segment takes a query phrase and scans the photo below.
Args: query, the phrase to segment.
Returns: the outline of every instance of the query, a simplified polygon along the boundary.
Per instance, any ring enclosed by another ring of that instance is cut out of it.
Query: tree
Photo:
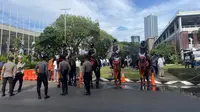
[[[123,56],[123,57],[127,55],[133,55],[137,56],[139,49],[139,44],[137,43],[128,42],[122,41],[123,42],[119,42],[119,43],[121,50],[121,56]]]
[[[79,48],[84,48],[88,49],[90,43],[94,43],[95,47],[97,50],[97,55],[103,57],[105,57],[107,52],[111,45],[111,42],[114,38],[106,32],[102,30],[100,30],[98,21],[93,21],[89,18],[84,17],[80,16],[69,15],[63,16],[65,15],[61,15],[52,25],[53,26],[46,27],[44,31],[37,40],[36,43],[36,52],[40,53],[41,51],[45,51],[50,55],[48,56],[53,56],[58,53],[61,53],[61,48],[63,48],[63,42],[65,43],[73,49],[72,53],[73,55],[77,53]],[[66,16],[67,23],[66,21],[67,26],[66,31],[66,41],[64,41],[65,39],[65,33],[64,22]]]
[[[103,58],[106,58],[108,54],[109,49],[110,51],[112,40],[113,42],[114,37],[106,32],[102,30],[100,30],[100,37],[95,39],[92,39],[92,44],[93,42],[97,51],[97,55]]]
[[[44,51],[49,54],[50,57],[54,56],[57,52],[54,51],[56,51],[61,52],[59,48],[61,47],[59,41],[60,41],[59,39],[61,38],[57,38],[58,34],[57,30],[54,28],[50,26],[48,27],[46,27],[44,31],[39,37],[36,41],[36,45],[35,47],[36,53],[40,53],[40,52]]]
[[[99,23],[95,21],[93,21],[89,18],[81,17],[83,16],[66,15],[66,21],[67,19],[66,26],[67,24],[66,35],[66,43],[68,43],[70,47],[74,48],[73,49],[73,53],[77,52],[80,45],[81,43],[83,44],[88,42],[86,41],[90,38],[99,38],[100,33],[99,35],[100,30],[99,27]],[[65,40],[65,35],[64,35],[65,30],[64,25],[65,16],[63,15],[62,15],[54,22],[53,26],[57,31],[59,35],[57,38],[59,38],[59,40]]]
[[[176,55],[174,46],[170,45],[172,44],[168,42],[167,43],[163,43],[158,45],[156,48],[152,49],[150,53],[151,55],[156,54],[157,54],[161,55],[165,57],[166,61],[174,61],[171,59],[178,60],[174,57],[178,57],[174,55]]]

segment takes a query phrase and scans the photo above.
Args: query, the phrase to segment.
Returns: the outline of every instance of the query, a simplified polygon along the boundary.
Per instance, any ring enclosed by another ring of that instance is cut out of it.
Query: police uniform
[[[96,88],[99,88],[100,75],[100,71],[102,64],[101,66],[101,62],[99,58],[97,59],[98,65],[98,69],[93,72],[95,72],[96,80]]]
[[[92,79],[92,63],[91,65],[90,61],[86,60],[83,64],[83,74],[84,72],[83,76],[84,80],[85,88],[87,92],[86,95],[90,95],[91,94],[90,90],[90,86]]]
[[[70,65],[69,64],[66,60],[63,60],[63,61],[59,63],[59,70],[61,78],[60,76],[60,78],[62,85],[62,94],[60,95],[64,95],[68,94],[68,85],[67,81],[68,79],[68,75],[71,69]]]
[[[72,82],[71,82],[75,76],[76,79],[76,63],[74,59],[72,57],[71,59],[70,57],[69,62],[71,69],[69,75],[69,85],[72,85]],[[75,78],[73,83],[76,84],[76,80]]]
[[[43,83],[45,90],[45,97],[44,98],[46,99],[50,97],[49,95],[48,97],[48,78],[47,80],[48,76],[47,78],[48,74],[48,63],[45,61],[41,61],[43,62],[40,62],[36,65],[35,70],[35,71],[37,75],[37,87],[38,99],[41,99],[41,89],[40,91],[41,87],[41,83]]]
[[[9,90],[10,96],[11,96],[15,95],[13,93],[12,83],[13,79],[15,76],[16,67],[15,63],[14,63],[10,61],[8,61],[3,67],[2,74],[1,74],[3,79],[2,86],[2,96],[5,96],[5,92],[7,80],[9,83]]]

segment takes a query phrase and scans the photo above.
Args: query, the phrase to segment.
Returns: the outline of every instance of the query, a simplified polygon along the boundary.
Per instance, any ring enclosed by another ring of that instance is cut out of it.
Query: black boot
[[[8,96],[13,96],[16,95],[12,93]]]
[[[38,96],[38,99],[41,99],[41,96]]]
[[[3,93],[2,96],[3,98],[5,95],[5,93]]]
[[[37,91],[38,95],[38,99],[41,99],[41,93],[39,88]]]
[[[51,97],[47,95],[43,98],[46,99],[50,98]]]

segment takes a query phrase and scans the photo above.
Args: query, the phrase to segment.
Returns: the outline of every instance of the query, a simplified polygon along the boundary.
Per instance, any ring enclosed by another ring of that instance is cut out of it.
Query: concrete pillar
[[[182,42],[181,40],[182,44],[182,47],[184,50],[188,48],[189,48],[188,34],[188,31],[183,31],[185,32],[181,32],[181,38]]]
[[[178,31],[177,30],[176,21],[174,24],[174,32]]]
[[[167,30],[168,38],[170,35],[169,29]]]
[[[197,34],[194,30],[192,33],[193,33],[193,36],[194,48],[198,48],[198,43],[199,45],[198,41]]]
[[[182,20],[180,16],[178,19],[179,30],[181,33],[182,29]]]
[[[3,26],[4,20],[3,22],[4,14],[4,6],[3,4],[2,11],[2,16],[1,20],[2,18],[1,25],[2,23],[1,30],[1,34],[0,47],[0,55],[2,55],[2,48],[3,44],[2,46],[3,34]]]
[[[164,35],[165,35],[167,40],[168,36],[167,32],[166,31]]]

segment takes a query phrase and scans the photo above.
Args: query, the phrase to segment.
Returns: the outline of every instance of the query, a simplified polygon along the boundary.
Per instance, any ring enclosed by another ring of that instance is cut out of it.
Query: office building
[[[147,38],[153,38],[158,36],[158,23],[157,16],[154,15],[150,15],[144,18],[144,35],[145,33],[144,37],[145,35],[145,40],[147,40]]]
[[[172,20],[161,33],[157,40],[155,41],[154,46],[155,47],[159,44],[163,43],[164,42],[170,42],[176,47],[177,51],[184,50],[189,50],[192,48],[199,49],[200,45],[200,40],[197,36],[197,31],[200,27],[200,11],[188,11],[184,12],[178,12]],[[192,43],[190,42],[190,38],[192,38]]]

